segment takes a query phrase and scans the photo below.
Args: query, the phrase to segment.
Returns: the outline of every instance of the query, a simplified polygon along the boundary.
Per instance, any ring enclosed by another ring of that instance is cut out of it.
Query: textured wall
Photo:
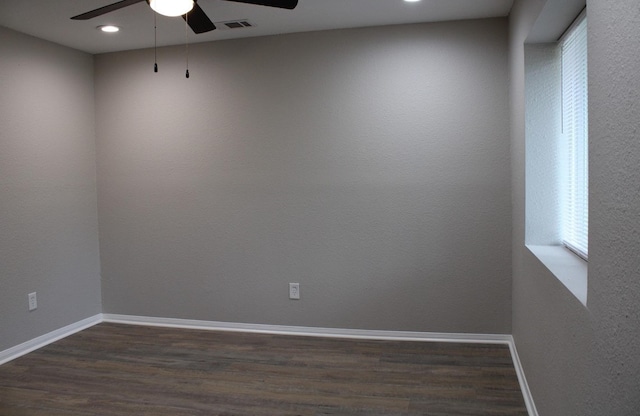
[[[588,3],[589,80],[590,182],[589,307],[593,317],[596,334],[592,379],[597,382],[593,387],[590,415],[637,415],[640,411],[640,309],[640,202],[640,6],[636,0],[622,0],[614,2],[596,1]]]
[[[561,243],[560,231],[559,174],[559,151],[558,138],[562,130],[561,105],[561,73],[560,50],[557,44],[545,44],[527,45],[525,51],[525,91],[526,121],[525,131],[526,143],[525,149],[526,157],[526,219],[525,242],[532,245],[552,245]]]
[[[640,62],[637,45],[640,28],[640,9],[636,1],[604,2],[588,2],[589,60],[590,177],[589,299],[586,309],[524,246],[525,169],[524,148],[524,41],[542,8],[564,0],[525,0],[516,2],[510,19],[511,111],[514,211],[513,264],[513,334],[540,416],[637,415],[640,404],[638,389],[640,377],[640,265],[637,253],[640,248],[640,203],[638,189],[640,181],[638,127],[640,119]]]
[[[190,50],[191,79],[184,79],[184,47],[159,49],[160,73],[152,73],[153,50],[97,55],[96,74],[100,237],[103,272],[104,312],[242,322],[356,328],[497,333],[510,333],[510,203],[506,20],[490,20],[322,32],[191,45]],[[301,301],[288,301],[287,282],[301,282]]]
[[[91,56],[0,28],[0,351],[100,312],[100,290],[97,219],[93,77],[93,60]],[[33,291],[38,293],[38,310],[28,312],[27,294]]]

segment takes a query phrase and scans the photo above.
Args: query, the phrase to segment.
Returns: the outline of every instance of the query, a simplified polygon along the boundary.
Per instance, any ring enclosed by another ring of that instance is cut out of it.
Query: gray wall
[[[590,415],[637,415],[640,411],[640,317],[640,69],[640,4],[635,0],[619,0],[615,2],[595,1],[589,3],[589,40],[590,176],[589,309],[594,320],[593,325],[597,337],[595,341],[594,367],[590,379],[598,383],[592,388]]]
[[[640,408],[640,396],[637,392],[640,374],[640,259],[637,254],[640,250],[640,198],[638,188],[640,181],[640,147],[637,127],[640,121],[640,61],[637,46],[640,33],[640,17],[636,0],[610,2],[596,1],[588,2],[589,60],[590,200],[589,281],[588,303],[586,308],[524,247],[525,206],[524,111],[524,40],[546,2],[539,0],[517,0],[510,19],[511,127],[514,207],[513,262],[513,333],[522,363],[540,415],[637,415]],[[547,5],[561,0],[548,0]]]
[[[253,323],[400,330],[494,333],[510,333],[511,287],[510,236],[511,228],[506,19],[488,20],[322,32],[191,45],[189,81],[184,78],[184,47],[159,50],[160,73],[154,75],[152,49],[96,56],[96,87],[100,233],[104,312]],[[301,283],[301,301],[288,301],[288,281]]]
[[[525,91],[526,123],[525,130],[526,144],[525,148],[526,160],[525,174],[527,178],[526,185],[526,218],[525,243],[533,245],[561,245],[560,227],[559,180],[560,152],[558,138],[562,132],[561,101],[561,60],[560,47],[555,43],[526,45],[525,52]]]
[[[8,30],[0,27],[0,351],[101,312],[97,218],[93,77],[93,59],[90,55],[78,52]],[[38,310],[28,312],[27,294],[33,291],[38,293]]]

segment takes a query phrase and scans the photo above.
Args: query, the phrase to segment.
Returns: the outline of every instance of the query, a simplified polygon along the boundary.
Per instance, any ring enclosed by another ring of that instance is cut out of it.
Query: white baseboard
[[[354,339],[386,340],[432,342],[448,342],[469,343],[502,344],[508,345],[511,353],[512,359],[529,416],[538,416],[515,345],[513,336],[505,334],[478,334],[421,332],[349,329],[253,324],[152,317],[110,314],[99,314],[36,338],[30,341],[0,352],[0,365],[87,328],[102,322],[136,325],[239,332],[260,333],[282,335],[323,337]]]
[[[511,338],[508,344],[509,346],[514,366],[519,382],[523,397],[529,416],[538,416],[537,409],[534,402],[533,397],[529,388],[526,378],[515,344],[513,337],[509,336]]]
[[[171,327],[176,328],[241,332],[302,336],[381,340],[418,341],[447,342],[504,344],[512,343],[512,336],[505,334],[477,334],[398,331],[331,328],[309,327],[238,323],[222,322],[139,316],[103,314],[103,322],[149,326]]]
[[[58,329],[28,341],[3,351],[0,351],[0,365],[15,359],[54,342],[92,326],[102,322],[102,314],[99,314]]]

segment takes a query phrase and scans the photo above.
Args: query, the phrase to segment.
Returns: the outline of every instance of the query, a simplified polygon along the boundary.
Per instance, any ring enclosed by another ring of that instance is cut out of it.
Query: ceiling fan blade
[[[288,9],[293,10],[297,5],[299,0],[226,0],[229,1],[244,3],[273,7]]]
[[[188,24],[194,33],[198,34],[208,32],[216,29],[216,27],[199,5],[194,1],[194,6],[192,10],[185,15],[182,16]]]
[[[94,10],[72,17],[70,19],[77,20],[88,20],[119,9],[138,3],[142,2],[147,0],[123,0]]]

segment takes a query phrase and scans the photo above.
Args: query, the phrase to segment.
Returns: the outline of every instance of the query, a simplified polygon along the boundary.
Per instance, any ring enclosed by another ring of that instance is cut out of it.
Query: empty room
[[[635,0],[203,0],[83,0],[1,0],[0,5],[0,415],[453,415],[636,416],[640,414],[640,46],[640,4]]]

